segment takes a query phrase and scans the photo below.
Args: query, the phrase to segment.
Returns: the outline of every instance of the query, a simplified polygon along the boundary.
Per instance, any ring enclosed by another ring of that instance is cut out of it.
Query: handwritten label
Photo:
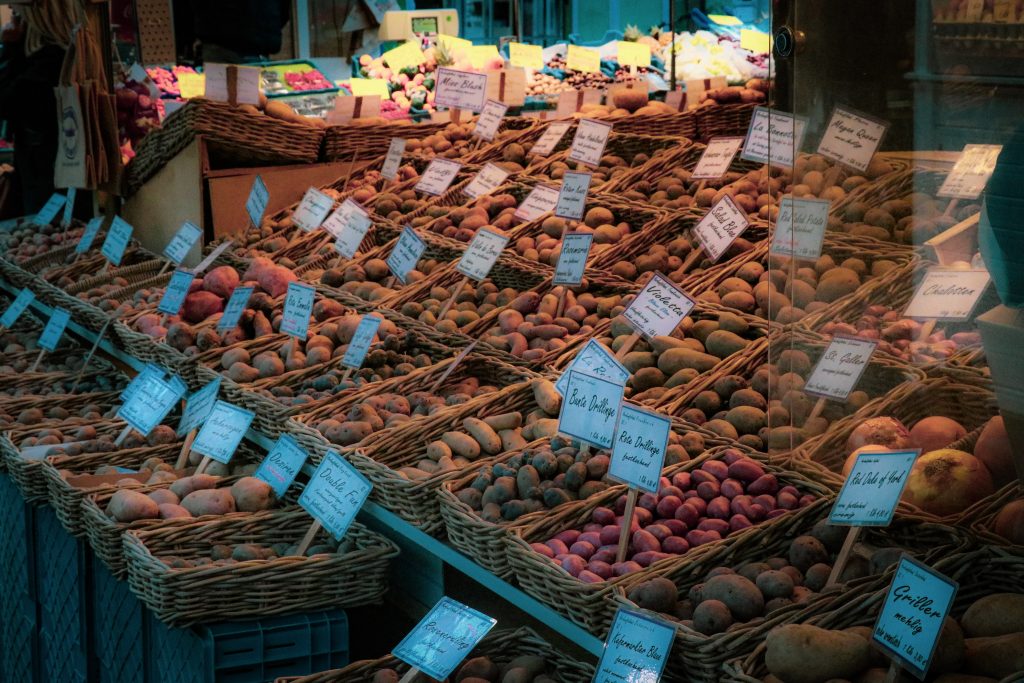
[[[70,312],[65,309],[59,307],[55,307],[38,341],[38,346],[43,349],[49,352],[53,352],[58,345],[62,337],[70,317]]]
[[[961,154],[953,168],[937,192],[938,196],[965,199],[975,199],[981,194],[994,171],[1000,153],[1003,145],[973,144],[966,144],[963,149]]]
[[[566,69],[590,73],[595,73],[600,72],[600,64],[601,60],[600,53],[595,50],[581,46],[569,44],[567,50]]]
[[[190,222],[186,221],[181,226],[163,250],[163,256],[176,265],[180,265],[190,251],[202,235],[202,229]]]
[[[1016,4],[1014,0],[995,0],[993,11],[993,17],[996,23],[1009,23],[1014,21]]]
[[[14,325],[30,304],[34,301],[35,297],[34,293],[29,288],[24,288],[18,294],[9,306],[0,317],[0,327],[9,329]]]
[[[469,48],[473,46],[472,41],[440,33],[438,33],[436,39],[438,44],[443,44],[449,51],[463,51],[468,55]]]
[[[437,197],[447,191],[462,166],[460,163],[446,159],[435,158],[428,165],[414,189]]]
[[[363,78],[353,78],[349,80],[349,88],[353,97],[368,97],[377,96],[384,100],[390,100],[391,95],[387,80],[376,78],[367,79]]]
[[[426,59],[423,52],[420,48],[419,41],[409,41],[382,54],[382,58],[393,71],[398,71],[410,67],[416,67],[423,63]]]
[[[627,681],[642,683],[655,683],[661,678],[675,635],[675,628],[669,624],[635,611],[619,608],[614,619],[592,683],[620,683]]]
[[[624,392],[623,385],[569,369],[567,383],[559,417],[558,428],[559,432],[605,449],[613,446],[618,415]]]
[[[990,276],[987,270],[949,270],[941,268],[930,268],[926,273],[920,285],[904,311],[905,316],[916,319],[933,319],[947,321],[964,321],[970,319],[981,297],[989,284]]]
[[[207,418],[216,402],[219,391],[221,378],[217,377],[195,392],[186,400],[177,432],[178,436],[182,436],[199,427]]]
[[[129,383],[121,392],[121,399],[122,403],[127,403],[130,401],[141,385],[147,382],[152,378],[163,379],[165,374],[162,368],[152,363],[147,363],[143,368]]]
[[[877,340],[835,335],[817,363],[804,387],[805,392],[815,396],[845,401],[857,384],[878,344]]]
[[[427,247],[426,243],[410,226],[405,226],[386,262],[393,275],[403,284],[407,284],[407,278],[410,272],[414,269]]]
[[[587,194],[593,177],[591,173],[566,171],[563,177],[563,181],[555,208],[555,216],[576,220],[582,220],[584,213]]]
[[[307,459],[308,455],[289,434],[281,434],[274,446],[263,460],[253,476],[269,484],[279,498],[283,497]]]
[[[818,146],[818,153],[838,163],[855,169],[862,172],[867,169],[871,159],[879,147],[890,124],[851,109],[837,106],[834,109],[827,128]]]
[[[968,22],[979,22],[983,19],[985,4],[984,0],[967,0],[962,9],[964,20]]]
[[[215,248],[192,270],[197,276],[201,274],[225,251],[232,246],[233,242],[232,240],[225,240]]]
[[[234,289],[225,307],[221,317],[217,325],[217,330],[223,332],[232,329],[237,326],[239,321],[247,306],[249,300],[254,290],[254,286],[239,286]]]
[[[596,377],[625,386],[630,376],[629,372],[614,356],[609,350],[596,340],[590,339],[578,353],[570,364],[555,383],[556,390],[564,396],[567,388],[569,372],[573,371]]]
[[[498,166],[492,163],[487,163],[472,179],[464,188],[463,191],[466,195],[472,198],[476,198],[493,193],[509,176],[509,172]]]
[[[381,176],[388,180],[395,180],[406,148],[407,141],[403,138],[392,138],[382,167]]]
[[[342,206],[345,211],[345,224],[336,235],[335,249],[341,256],[347,259],[353,258],[357,252],[372,224],[372,220],[365,209],[352,199],[346,199]]]
[[[437,69],[434,102],[436,106],[479,112],[483,110],[486,99],[487,74],[475,73],[441,67]]]
[[[205,87],[204,96],[210,100],[258,106],[260,102],[260,82],[261,70],[257,67],[249,67],[212,63],[204,64]],[[231,84],[228,80],[233,78],[235,82]],[[231,101],[232,91],[235,99]]]
[[[157,310],[161,313],[174,316],[178,314],[187,295],[194,279],[193,273],[186,270],[175,270],[170,279],[170,280],[158,305]]]
[[[334,205],[334,200],[329,196],[311,186],[307,191],[293,214],[293,222],[306,232],[314,230],[322,224]]]
[[[756,107],[749,126],[742,148],[741,158],[761,163],[778,165],[791,168],[801,147],[808,119],[765,107]]]
[[[341,540],[372,489],[372,484],[349,463],[333,450],[328,450],[299,498],[299,504],[337,540]]]
[[[61,223],[65,228],[70,225],[73,217],[73,213],[76,199],[77,188],[72,187],[67,189],[66,200],[64,203],[63,212]]]
[[[495,100],[487,100],[477,120],[472,133],[473,136],[479,137],[487,141],[492,141],[496,135],[499,127],[510,105]]]
[[[907,482],[911,468],[920,453],[920,449],[911,451],[864,453],[859,454],[833,506],[829,520],[832,524],[852,526],[888,526],[891,522],[896,508]]]
[[[509,241],[509,237],[484,228],[477,231],[464,254],[459,261],[456,268],[460,273],[478,281],[485,279]]]
[[[81,254],[87,252],[90,248],[103,222],[103,217],[95,217],[88,222],[78,243],[75,248],[75,254]]]
[[[512,42],[508,44],[509,52],[509,61],[512,66],[539,70],[544,68],[543,48],[539,45],[531,45]]]
[[[572,127],[572,122],[551,122],[547,127],[530,150],[529,153],[534,155],[545,156],[551,154],[568,131]]]
[[[225,464],[229,463],[242,438],[249,428],[255,416],[253,412],[234,406],[218,399],[202,424],[191,449],[203,456]]]
[[[624,403],[620,409],[608,474],[610,478],[636,488],[644,492],[657,493],[662,470],[671,427],[671,418]]]
[[[691,175],[692,179],[718,179],[727,172],[744,141],[744,137],[716,137],[709,141],[706,148],[695,167]]]
[[[261,177],[258,174],[254,179],[251,190],[246,202],[245,207],[253,227],[259,227],[265,212],[269,199],[269,193],[265,184]]]
[[[594,233],[570,232],[563,236],[560,252],[552,282],[555,285],[564,285],[573,286],[578,285],[582,282],[588,258],[593,242]]]
[[[125,250],[131,238],[133,230],[132,226],[126,222],[119,216],[115,216],[101,249],[101,253],[115,266],[120,265]]]
[[[447,597],[443,597],[392,652],[395,656],[408,664],[417,668],[430,677],[437,680],[446,680],[460,663],[496,624],[496,620]]]
[[[514,217],[522,221],[534,221],[553,211],[557,204],[560,192],[558,189],[543,185],[536,185],[514,212]]]
[[[944,622],[949,613],[958,589],[958,584],[905,554],[897,565],[890,588],[872,633],[873,641],[898,660],[920,679],[924,679],[929,669]]]
[[[341,364],[347,368],[356,369],[360,368],[382,322],[382,318],[372,315],[364,315],[357,327],[342,359]]]
[[[568,157],[569,160],[595,167],[599,166],[612,128],[612,124],[590,119],[581,119],[578,124],[576,132],[571,145]]]
[[[616,45],[617,57],[617,61],[622,66],[649,67],[651,64],[651,53],[650,46],[644,43],[624,41],[617,41]]]
[[[312,286],[291,281],[288,286],[280,327],[281,332],[303,340],[307,337],[309,322],[314,303],[315,290]]]
[[[670,335],[695,306],[696,302],[662,275],[656,272],[649,282],[638,294],[622,314],[636,332],[648,338]]]
[[[66,202],[65,195],[58,193],[53,193],[48,200],[36,215],[33,222],[37,225],[44,226],[50,224],[64,206]]]
[[[713,262],[717,262],[728,249],[739,235],[743,233],[749,225],[749,220],[746,212],[741,209],[729,195],[724,195],[693,228],[694,235],[707,257]]]
[[[791,196],[784,196],[781,201],[770,248],[771,253],[786,255],[801,259],[816,261],[820,256],[831,204],[830,200],[811,198],[795,198]]]
[[[180,395],[176,390],[161,378],[150,376],[138,385],[130,400],[124,402],[117,412],[118,417],[128,423],[131,427],[144,435],[148,435],[166,416],[174,406]]]

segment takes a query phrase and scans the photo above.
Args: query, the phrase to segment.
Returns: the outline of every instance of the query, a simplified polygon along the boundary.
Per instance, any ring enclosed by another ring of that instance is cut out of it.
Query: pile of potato
[[[921,192],[914,192],[905,199],[891,199],[878,205],[865,201],[850,201],[835,215],[830,217],[828,230],[874,238],[879,240],[911,245],[919,245],[967,218],[978,213],[982,209],[979,203],[965,203],[948,214],[946,213],[950,200],[931,196]]]
[[[615,210],[601,206],[592,206],[585,213],[582,222],[550,215],[541,221],[536,235],[523,235],[510,244],[510,248],[523,258],[551,266],[557,265],[561,247],[562,237],[565,232],[582,232],[594,235],[589,259],[593,259],[602,252],[623,241],[636,231],[636,227],[617,215]]]
[[[176,519],[228,514],[234,512],[256,512],[269,509],[276,503],[276,497],[268,483],[254,477],[243,477],[237,480],[228,488],[219,477],[204,473],[178,478],[170,465],[161,461],[154,465],[153,475],[145,484],[170,484],[165,488],[158,488],[147,493],[142,493],[131,488],[121,488],[110,497],[105,512],[118,523],[127,523],[152,519]],[[142,486],[133,479],[128,479],[133,485]]]
[[[491,311],[509,305],[521,293],[511,288],[500,289],[491,280],[486,279],[477,283],[469,282],[462,289],[455,301],[442,319],[437,318],[447,301],[452,297],[456,284],[432,286],[424,297],[396,304],[402,314],[447,333],[457,332],[475,323]]]
[[[0,249],[6,259],[19,264],[24,262],[31,258],[68,245],[78,243],[86,227],[77,223],[65,229],[58,226],[49,225],[41,226],[24,223],[14,229],[0,235]],[[97,246],[101,242],[94,242]],[[76,255],[71,254],[71,259]]]
[[[610,266],[611,273],[628,281],[634,281],[641,287],[656,273],[661,273],[673,282],[680,283],[711,268],[716,263],[705,257],[698,260],[687,269],[683,268],[684,263],[694,248],[694,242],[686,236],[674,237],[668,244],[655,243],[651,245],[645,254],[622,258]],[[724,262],[754,249],[755,244],[741,236],[735,239],[722,255],[718,262]],[[705,293],[701,293],[699,298],[721,303]]]
[[[513,659],[506,664],[502,665],[495,663],[490,657],[484,656],[469,658],[458,667],[454,676],[447,680],[454,683],[555,683],[558,679],[551,669],[550,664],[542,657],[531,655],[522,655]],[[370,683],[398,683],[401,677],[395,669],[380,669],[373,674]]]
[[[208,555],[191,558],[171,555],[161,555],[157,558],[170,568],[175,569],[210,566],[226,566],[248,561],[274,559],[280,557],[299,557],[298,544],[277,543],[270,546],[251,542],[232,545],[216,544],[211,547]],[[354,544],[346,538],[339,542],[329,538],[322,543],[309,546],[304,553],[304,558],[327,554],[345,554],[354,550]]]
[[[426,214],[433,219],[426,225],[430,231],[461,242],[469,243],[478,230],[484,228],[507,232],[521,223],[513,216],[519,203],[514,195],[507,193],[498,193],[490,195],[485,195],[465,206],[448,207],[432,207]]]
[[[440,157],[458,160],[475,151],[482,145],[499,143],[505,138],[511,137],[519,132],[515,129],[508,129],[498,132],[491,143],[484,141],[480,138],[472,136],[476,122],[449,123],[444,129],[420,139],[407,139],[406,148],[406,153],[427,158]]]

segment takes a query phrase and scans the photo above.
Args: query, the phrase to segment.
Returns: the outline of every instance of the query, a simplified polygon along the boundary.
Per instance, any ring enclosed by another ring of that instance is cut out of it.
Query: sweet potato
[[[208,272],[202,279],[202,286],[203,290],[210,292],[224,299],[229,299],[234,289],[240,284],[240,279],[236,270],[230,266],[220,266]]]
[[[217,477],[206,474],[198,474],[182,478],[178,480],[170,485],[170,491],[182,499],[189,494],[195,491],[208,489],[212,489],[216,485],[219,480]]]
[[[281,266],[274,265],[260,271],[260,274],[257,281],[262,289],[269,293],[272,297],[276,298],[286,293],[288,288],[289,283],[297,281],[297,277],[291,269]]]

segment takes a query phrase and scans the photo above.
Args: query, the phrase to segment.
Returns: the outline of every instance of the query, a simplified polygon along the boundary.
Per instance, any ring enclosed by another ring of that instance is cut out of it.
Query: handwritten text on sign
[[[959,585],[910,557],[904,555],[897,566],[890,588],[872,633],[873,641],[911,670],[919,679],[924,679],[930,665],[945,619],[949,613]]]
[[[57,215],[61,208],[65,206],[67,199],[65,195],[58,193],[53,193],[48,200],[36,215],[33,221],[36,225],[46,226],[50,224]]]
[[[564,235],[552,283],[556,285],[568,285],[573,286],[578,285],[582,282],[588,258],[592,245],[594,237],[593,233],[572,232]]]
[[[315,289],[309,285],[292,282],[288,286],[280,327],[280,332],[305,340],[307,335],[310,317],[312,313],[315,296]]]
[[[464,188],[463,191],[467,196],[474,198],[491,194],[495,190],[505,181],[509,174],[509,172],[492,163],[487,163],[483,167]]]
[[[163,379],[165,373],[162,368],[149,362],[131,381],[122,391],[121,396],[122,403],[129,403],[142,384],[148,382],[150,378],[154,378]]]
[[[223,331],[232,329],[238,325],[239,321],[247,306],[250,298],[254,290],[254,286],[239,286],[234,289],[227,303],[217,326],[218,331]]]
[[[508,47],[509,49],[509,61],[512,66],[533,69],[544,69],[543,47],[539,45],[531,45],[514,42],[510,42]]]
[[[0,316],[0,327],[7,328],[11,328],[35,298],[33,291],[27,288],[23,288],[19,293],[7,309]]]
[[[559,432],[602,448],[612,448],[618,414],[624,391],[624,386],[613,382],[570,370],[559,418]]]
[[[341,364],[348,368],[357,369],[361,367],[367,353],[376,335],[382,319],[373,315],[364,315],[360,321],[342,359]]]
[[[550,154],[556,147],[568,131],[573,124],[570,122],[551,122],[537,141],[529,151],[530,155],[544,156]]]
[[[305,462],[307,454],[292,437],[287,434],[282,434],[273,447],[261,463],[254,476],[270,485],[278,497],[283,497],[286,492]]]
[[[927,272],[922,282],[904,312],[905,316],[916,319],[933,319],[947,321],[962,321],[970,319],[990,280],[990,276],[987,270],[955,270],[939,268],[931,268]]]
[[[860,171],[865,171],[881,143],[889,124],[843,107],[836,107],[818,147],[818,153],[836,162]]]
[[[382,167],[381,176],[388,180],[394,180],[397,175],[406,146],[406,140],[403,138],[392,138]]]
[[[464,275],[478,281],[485,279],[507,244],[510,237],[485,229],[480,229],[474,236],[467,249],[457,264],[457,270]]]
[[[179,397],[178,392],[160,377],[150,377],[145,381],[140,383],[129,401],[124,402],[116,414],[133,428],[145,436],[149,434],[164,418],[174,406]]]
[[[75,254],[81,254],[89,250],[103,222],[103,217],[95,217],[88,222],[78,243],[75,248]]]
[[[975,199],[981,194],[994,171],[999,156],[1003,145],[966,144],[959,158],[937,193],[940,197],[950,197],[964,199]]]
[[[38,346],[43,349],[49,352],[53,352],[59,343],[70,317],[70,312],[65,309],[59,307],[55,307],[38,341]]]
[[[845,401],[856,386],[878,344],[878,340],[835,335],[814,368],[804,387],[805,392],[815,396]]]
[[[795,155],[800,151],[807,123],[805,118],[763,107],[756,107],[744,142],[741,158],[762,163],[767,163],[785,167],[793,167]]]
[[[307,191],[293,214],[293,222],[303,230],[309,232],[319,227],[333,207],[333,198],[314,188],[310,187]]]
[[[199,454],[225,464],[229,463],[241,440],[249,428],[255,416],[252,412],[234,406],[223,401],[217,400],[204,422],[191,448]]]
[[[426,249],[426,243],[410,226],[405,226],[386,262],[393,275],[403,284],[407,284],[408,275],[416,266]]]
[[[443,597],[392,652],[396,657],[420,670],[428,676],[437,680],[446,680],[459,664],[496,624],[496,620],[447,597]]]
[[[367,233],[372,225],[372,221],[367,211],[352,199],[346,199],[342,207],[348,207],[345,224],[336,236],[335,249],[342,257],[350,259],[354,257],[362,243]]]
[[[442,67],[437,70],[435,93],[435,105],[456,109],[461,109],[479,112],[483,109],[486,101],[486,95],[487,75],[483,73],[473,73]]]
[[[795,198],[791,196],[784,196],[781,200],[770,250],[772,253],[792,256],[799,259],[816,260],[820,257],[824,236],[828,222],[828,215],[831,205],[830,200],[811,198]]]
[[[575,220],[582,220],[585,208],[587,194],[593,177],[591,173],[566,171],[563,177],[563,182],[555,209],[555,215],[564,218]]]
[[[158,305],[157,310],[161,313],[168,315],[177,315],[188,293],[194,278],[193,274],[189,271],[185,270],[175,270],[170,280]]]
[[[487,141],[492,141],[496,135],[499,127],[510,105],[494,100],[487,100],[482,111],[479,116],[474,127],[472,134]]]
[[[131,238],[133,230],[132,226],[126,222],[119,216],[115,216],[101,249],[101,253],[115,266],[120,265],[125,250]]]
[[[710,140],[705,150],[691,174],[692,179],[718,179],[727,172],[744,141],[744,137],[718,137]]]
[[[661,678],[675,635],[675,627],[638,612],[619,608],[614,619],[593,679],[594,683],[621,683],[625,681],[635,681],[639,683],[655,683]]]
[[[187,398],[177,432],[180,437],[199,427],[207,418],[216,402],[220,386],[220,377],[217,377]]]
[[[600,53],[596,50],[581,46],[569,44],[567,49],[566,62],[566,68],[577,71],[595,73],[600,71]]]
[[[863,453],[859,454],[830,513],[830,522],[837,525],[858,526],[887,526],[891,521],[900,498],[906,485],[910,471],[920,451],[910,451]]]
[[[578,124],[576,133],[572,142],[568,156],[569,160],[595,167],[599,166],[612,128],[611,124],[591,119],[581,119]]]
[[[257,175],[254,180],[251,190],[245,205],[246,210],[253,226],[258,227],[261,223],[264,214],[269,200],[269,193],[261,177]]]
[[[578,352],[573,360],[556,382],[555,386],[557,391],[564,396],[568,382],[569,371],[574,371],[607,380],[624,386],[630,377],[630,373],[614,356],[609,350],[596,340],[590,339],[584,347]]]
[[[457,162],[445,159],[435,158],[429,164],[415,187],[416,191],[436,196],[443,194],[449,187],[462,166]]]
[[[545,185],[536,185],[515,211],[514,217],[523,221],[530,221],[535,220],[554,210],[560,194],[559,190]]]
[[[749,220],[746,213],[740,208],[730,196],[724,195],[693,228],[694,235],[707,256],[713,262],[717,262],[733,243],[749,226]]]
[[[355,516],[368,496],[372,487],[371,483],[350,464],[334,451],[329,449],[299,498],[299,504],[338,541],[344,537]]]
[[[609,470],[609,477],[634,487],[644,492],[657,493],[671,427],[671,421],[668,417],[627,404],[623,404],[620,411],[618,424],[616,429]]]
[[[649,338],[670,335],[695,306],[696,302],[659,273],[656,273],[622,314],[637,333]]]
[[[202,235],[202,230],[197,226],[186,220],[165,247],[163,254],[166,258],[176,265],[180,265],[189,252],[197,242]]]

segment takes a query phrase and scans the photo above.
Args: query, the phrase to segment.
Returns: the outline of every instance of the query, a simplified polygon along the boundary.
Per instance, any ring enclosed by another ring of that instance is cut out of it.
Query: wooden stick
[[[303,556],[311,544],[322,525],[319,521],[314,520],[302,539],[297,549],[297,555]]]
[[[393,275],[385,281],[384,287],[388,289],[393,289],[397,281],[397,277]]]
[[[114,443],[115,446],[120,446],[130,433],[131,433],[132,429],[131,425],[126,425],[115,440]]]
[[[175,470],[182,470],[187,466],[188,458],[190,454],[192,445],[197,435],[197,429],[192,429],[187,434],[175,465]]]
[[[346,369],[341,378],[340,382],[342,383],[348,380],[354,370],[351,368],[346,368]]]
[[[826,406],[827,402],[827,398],[821,397],[823,398],[819,398],[813,407],[811,412],[805,421],[805,424],[810,421],[820,416]]]
[[[34,361],[28,372],[35,373],[40,363],[43,359],[46,353],[46,349],[41,349],[40,352]]]
[[[210,465],[211,459],[209,456],[204,456],[193,474],[200,474]]]
[[[166,327],[167,318],[167,314],[161,314],[161,316],[159,322],[159,326],[162,327]]]
[[[623,518],[616,558],[617,563],[624,562],[631,534],[631,527],[634,515],[638,493],[638,488],[630,486],[628,493]]]
[[[170,260],[166,261],[161,269],[158,273],[158,275],[161,275],[165,273],[168,268],[173,264]]]
[[[442,375],[437,379],[428,391],[435,394],[444,382],[468,354],[477,344],[480,340],[475,340],[466,347],[454,358],[452,362]]]
[[[99,332],[95,341],[80,369],[75,382],[69,393],[74,393],[83,377],[86,369],[88,365],[94,356],[105,333],[115,318],[110,317]]]
[[[347,187],[349,183],[354,172],[355,166],[358,160],[359,156],[359,150],[357,149],[353,155],[352,161],[344,182],[342,190],[342,194],[347,191]]]
[[[703,189],[705,189],[707,182],[707,180],[700,180],[696,188],[694,195],[695,196],[700,193]]]
[[[681,272],[685,273],[703,257],[704,253],[703,247],[697,246],[696,248],[692,249],[680,267]]]
[[[937,322],[935,319],[929,319],[922,324],[921,330],[916,341],[925,342],[927,339],[933,332]]]
[[[959,198],[953,198],[947,206],[945,210],[942,215],[946,217],[952,216],[956,209],[959,203]]]
[[[438,315],[437,320],[439,321],[444,319],[447,313],[452,307],[458,297],[469,281],[469,276],[465,276],[458,284],[449,299],[444,305]]]
[[[823,180],[823,187],[828,188],[836,184],[842,171],[842,167],[835,163],[825,174]]]
[[[836,584],[843,572],[862,529],[860,526],[851,527],[835,560],[832,570],[826,582],[826,588]]]
[[[567,293],[567,287],[562,285],[562,289],[559,295],[556,310],[555,318],[560,318],[563,314],[565,309]]]
[[[886,675],[885,683],[896,683],[901,679],[902,669],[900,665],[896,660],[892,660],[890,667]]]
[[[616,358],[621,360],[626,354],[628,354],[640,339],[640,335],[636,333],[632,333],[625,341],[615,355]]]
[[[420,670],[416,667],[412,667],[399,681],[398,683],[410,683],[420,674]]]
[[[460,123],[461,114],[461,110],[458,108],[451,108],[450,111],[450,118],[452,122],[456,123]]]

